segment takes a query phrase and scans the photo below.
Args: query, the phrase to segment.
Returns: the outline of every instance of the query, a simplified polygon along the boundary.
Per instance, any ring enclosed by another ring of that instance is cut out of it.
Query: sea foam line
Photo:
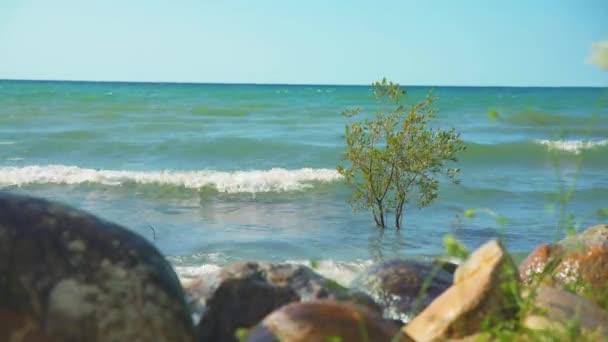
[[[580,154],[582,151],[604,146],[608,146],[608,140],[591,141],[575,140],[535,140],[536,143],[546,146],[550,149],[561,150],[559,151],[570,152],[576,154]]]
[[[116,170],[100,170],[62,165],[50,165],[44,166],[35,165],[22,167],[0,167],[0,185],[9,186],[20,186],[32,184],[80,184],[89,183],[118,186],[128,183],[180,186],[191,189],[199,189],[210,186],[220,192],[231,193],[245,193],[295,191],[303,190],[312,187],[311,182],[331,182],[342,178],[336,170],[306,168],[291,170],[280,168],[274,168],[267,170],[254,170],[229,172],[208,170],[192,171],[138,171]]]
[[[355,278],[373,264],[372,260],[337,261],[331,260],[321,260],[315,266],[315,271],[320,274],[339,283],[344,286],[349,286]],[[213,278],[219,274],[222,266],[214,263],[204,263],[204,264],[185,266],[176,265],[174,268],[182,284],[188,284],[202,278]],[[308,260],[288,260],[283,263],[302,265],[311,267],[311,262]]]

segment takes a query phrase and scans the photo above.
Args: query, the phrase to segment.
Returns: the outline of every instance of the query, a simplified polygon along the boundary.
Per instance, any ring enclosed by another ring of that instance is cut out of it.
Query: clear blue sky
[[[0,79],[49,79],[250,83],[367,84],[384,76],[406,85],[489,85],[608,86],[608,73],[586,63],[593,42],[608,40],[608,0],[413,1],[263,0],[258,1],[154,0],[0,0]]]

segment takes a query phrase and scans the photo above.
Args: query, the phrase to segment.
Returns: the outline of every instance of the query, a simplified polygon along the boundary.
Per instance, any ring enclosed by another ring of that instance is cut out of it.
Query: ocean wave
[[[193,171],[137,171],[115,170],[101,170],[62,165],[53,165],[41,166],[35,165],[22,167],[0,167],[0,185],[7,186],[21,186],[35,184],[81,184],[90,183],[111,186],[119,186],[132,183],[176,186],[192,189],[212,188],[219,192],[230,193],[246,193],[269,192],[300,191],[313,187],[313,182],[332,182],[342,178],[336,170],[306,168],[291,170],[279,168],[274,168],[267,170],[258,170],[236,171],[232,172],[207,170]]]
[[[374,263],[372,260],[337,261],[331,260],[322,260],[315,263],[314,271],[325,277],[333,280],[346,287],[350,286],[350,285],[355,278]],[[297,260],[289,260],[285,262],[287,263],[303,265],[311,267],[311,261]]]
[[[473,162],[499,163],[503,162],[510,163],[533,162],[544,161],[550,156],[549,152],[555,151],[566,157],[571,156],[585,155],[585,163],[603,163],[607,159],[604,157],[608,151],[608,140],[587,141],[583,140],[543,140],[539,139],[530,141],[522,141],[492,144],[467,143],[467,150],[462,153],[461,159]]]
[[[13,145],[17,143],[14,141],[0,141],[0,145]]]
[[[583,151],[593,149],[599,147],[608,146],[608,140],[591,141],[575,140],[535,140],[535,143],[540,144],[546,146],[550,149],[579,154]]]
[[[334,260],[321,260],[315,264],[314,270],[321,275],[333,280],[344,286],[349,286],[356,276],[365,270],[373,264],[372,260],[336,261]],[[205,263],[205,264],[185,266],[176,265],[174,268],[182,284],[186,285],[201,278],[211,279],[215,277],[220,272],[222,265],[213,263]],[[311,267],[311,261],[307,260],[289,260],[284,263],[302,265]]]
[[[182,284],[204,277],[216,276],[219,272],[221,270],[221,266],[217,264],[201,264],[203,265],[191,266],[174,266],[175,271]]]

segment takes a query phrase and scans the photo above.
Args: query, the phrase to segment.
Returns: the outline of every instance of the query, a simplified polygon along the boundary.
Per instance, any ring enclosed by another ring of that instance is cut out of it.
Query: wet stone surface
[[[425,307],[444,291],[452,285],[452,275],[439,264],[416,260],[402,259],[391,259],[375,265],[355,279],[351,287],[369,295],[383,308],[383,313],[385,318],[406,322]],[[429,281],[425,291],[421,291],[427,280]]]
[[[0,336],[14,338],[26,336],[30,333],[57,341],[193,341],[192,323],[180,284],[173,270],[158,250],[143,238],[118,225],[102,220],[85,212],[50,201],[7,193],[0,193],[0,311],[5,319],[23,323],[10,326],[0,325]]]
[[[221,270],[214,285],[204,284],[213,290],[202,291],[209,294],[209,298],[201,298],[204,302],[205,310],[202,319],[197,328],[200,341],[235,341],[234,332],[240,328],[249,328],[254,326],[275,309],[292,302],[307,301],[325,298],[361,304],[370,310],[379,312],[380,308],[365,294],[352,292],[333,281],[318,274],[306,266],[290,264],[274,264],[263,262],[241,262],[226,266]],[[195,293],[196,289],[191,289],[187,292]]]

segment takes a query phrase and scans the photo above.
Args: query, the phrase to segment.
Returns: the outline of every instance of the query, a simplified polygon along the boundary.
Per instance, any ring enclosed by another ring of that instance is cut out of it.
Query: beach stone
[[[250,332],[246,340],[248,342],[312,342],[345,341],[353,342],[374,341],[380,342],[399,341],[413,341],[399,331],[399,326],[391,321],[384,320],[377,312],[371,311],[365,307],[350,303],[342,303],[331,300],[314,301],[293,303],[283,306],[266,317],[261,324]]]
[[[524,283],[531,284],[538,282],[555,287],[567,287],[581,295],[588,298],[605,307],[608,306],[608,224],[601,224],[589,228],[583,232],[565,239],[553,245],[544,244],[536,248],[519,266],[519,273]]]
[[[523,283],[531,283],[534,276],[543,272],[549,262],[551,256],[558,247],[548,244],[541,244],[528,255],[520,264],[518,268],[519,273]]]
[[[381,309],[367,295],[360,293],[353,293],[335,282],[316,273],[306,266],[291,264],[274,264],[262,262],[240,262],[223,267],[217,277],[216,283],[210,297],[205,300],[205,312],[197,328],[199,341],[237,341],[234,334],[237,329],[253,327],[274,310],[288,303],[298,301],[307,301],[324,298],[360,303],[378,311]]]
[[[367,294],[377,302],[383,309],[383,317],[405,322],[409,321],[415,314],[425,307],[448,288],[452,285],[453,276],[444,269],[444,261],[440,264],[416,260],[402,259],[391,259],[372,266],[352,282],[352,288]],[[422,295],[421,291],[425,281],[430,278],[427,288]]]
[[[477,333],[482,324],[490,319],[501,320],[512,318],[516,312],[515,304],[519,289],[519,281],[517,271],[509,255],[498,241],[493,240],[486,243],[474,252],[463,264],[459,266],[454,275],[454,284],[438,297],[407,325],[402,329],[417,342],[446,340],[452,338],[463,338]],[[505,284],[512,284],[507,288]]]
[[[573,321],[577,322],[581,330],[579,332],[581,340],[600,340],[604,341],[608,340],[608,312],[599,307],[590,301],[564,290],[542,285],[535,289],[534,304],[540,311],[540,313],[534,313],[527,316],[524,320],[524,327],[534,330],[543,330],[566,337],[567,325]],[[585,336],[590,337],[595,335],[596,339],[584,339]]]
[[[0,192],[0,341],[193,341],[194,333],[191,320],[178,279],[171,267],[157,249],[141,237],[126,229],[79,210],[53,202],[32,197]]]
[[[194,324],[197,326],[206,311],[206,299],[210,297],[213,292],[212,284],[214,283],[211,276],[204,277],[193,279],[189,279],[181,282],[185,295],[186,301],[190,310]]]

